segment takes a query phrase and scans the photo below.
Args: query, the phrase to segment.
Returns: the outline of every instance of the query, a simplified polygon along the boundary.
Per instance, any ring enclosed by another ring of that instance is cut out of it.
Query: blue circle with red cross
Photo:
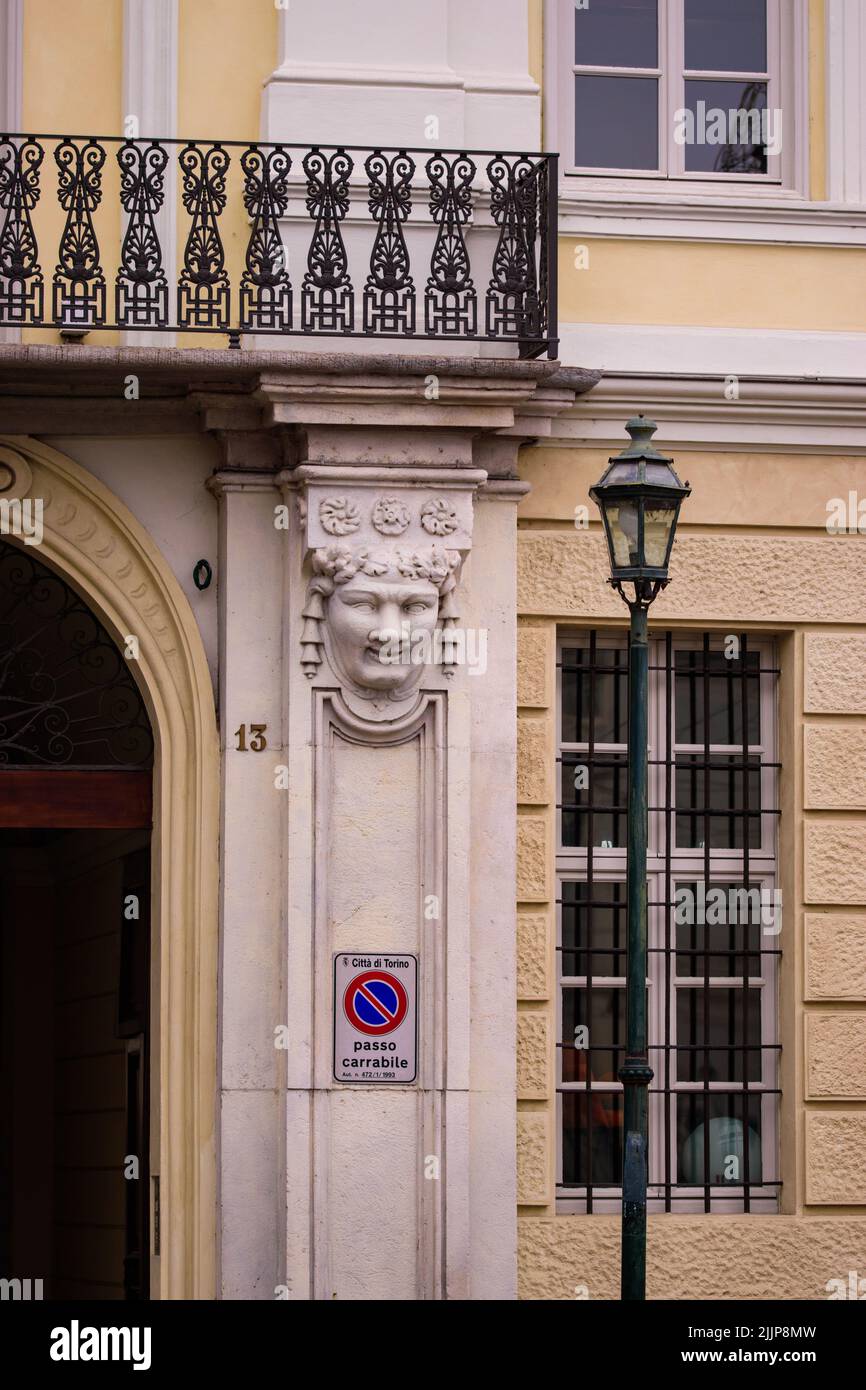
[[[394,1031],[402,1022],[408,1010],[408,996],[402,982],[389,972],[381,970],[369,970],[352,979],[344,992],[343,1007],[346,1018],[353,1027],[368,1035],[382,1035]]]

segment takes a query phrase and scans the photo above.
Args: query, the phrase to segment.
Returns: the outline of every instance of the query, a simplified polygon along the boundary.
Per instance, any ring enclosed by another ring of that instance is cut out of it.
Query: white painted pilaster
[[[5,0],[0,9],[0,70],[3,76],[3,87],[0,91],[0,131],[7,133],[20,132],[22,115],[23,81],[23,28],[24,0]]]
[[[528,6],[525,0],[448,0],[448,55],[450,64],[463,80],[465,90],[464,141],[469,148],[492,149],[536,150],[540,148],[540,90],[528,73]]]
[[[830,201],[851,204],[866,204],[866,8],[861,0],[826,0],[827,185],[827,196]]]
[[[285,764],[281,678],[282,566],[281,535],[274,526],[274,508],[279,500],[271,475],[222,473],[210,484],[220,500],[220,551],[216,572],[220,609],[220,721],[222,772],[219,1077],[220,1173],[219,1227],[221,1297],[245,1300],[273,1300],[284,1273],[282,1229],[284,1159],[279,1089],[285,1078],[287,1048],[277,1046],[276,1028],[286,1023],[283,998],[285,929],[281,891],[288,791],[275,786],[275,768]],[[257,753],[252,746],[251,724],[265,725],[266,749]],[[245,723],[247,751],[238,751],[237,729]]]
[[[397,6],[390,0],[320,0],[314,5],[292,5],[280,14],[280,64],[264,87],[262,123],[264,139],[300,142],[405,145],[435,148],[536,149],[539,137],[539,102],[537,86],[528,75],[528,19],[524,0],[404,0]]]

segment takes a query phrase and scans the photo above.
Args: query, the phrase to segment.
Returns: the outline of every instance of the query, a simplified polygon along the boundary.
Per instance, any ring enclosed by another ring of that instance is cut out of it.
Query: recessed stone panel
[[[804,730],[805,776],[804,804],[807,809],[866,809],[866,726],[853,724],[806,726]]]
[[[850,914],[810,913],[805,916],[806,963],[806,998],[814,1000],[866,1000],[866,914]]]
[[[517,855],[517,901],[545,901],[549,895],[548,836],[548,824],[546,816],[518,816]]]
[[[676,539],[671,562],[671,583],[653,604],[653,621],[659,623],[671,618],[735,624],[742,622],[864,622],[863,546],[843,538],[690,534],[682,529]],[[609,566],[605,542],[599,533],[573,530],[569,533],[522,531],[518,533],[518,600],[520,613],[585,619],[623,617],[622,603],[608,585]]]
[[[550,1201],[548,1187],[548,1172],[549,1126],[546,1113],[520,1112],[517,1118],[517,1147],[518,1205],[545,1205]]]
[[[805,640],[805,677],[804,706],[807,713],[854,714],[866,714],[866,633],[807,633]]]
[[[551,782],[549,748],[549,724],[547,718],[531,718],[520,716],[517,725],[517,800],[519,804],[547,804],[551,798],[550,786]]]
[[[549,925],[547,913],[541,912],[531,912],[519,911],[517,917],[517,963],[518,999],[547,999],[550,991],[548,964],[548,939]]]
[[[517,698],[519,707],[548,708],[552,703],[555,633],[553,627],[530,627],[523,625],[518,627],[517,642]]]
[[[814,821],[804,826],[804,896],[807,903],[866,904],[866,823],[851,821]]]
[[[806,1203],[813,1205],[866,1205],[866,1113],[813,1113],[806,1116]]]
[[[519,1099],[546,1099],[548,1095],[548,1076],[549,1072],[548,1057],[548,1018],[546,1013],[519,1011],[517,1025],[517,1070]]]
[[[809,1014],[806,1021],[807,1098],[833,1100],[866,1100],[866,1013],[841,1012],[832,1014]]]
[[[847,1283],[850,1269],[866,1274],[866,1217],[731,1215],[649,1215],[648,1219],[647,1258],[647,1299],[715,1301],[827,1300],[833,1278]],[[518,1220],[518,1298],[530,1300],[619,1300],[620,1219],[617,1215],[553,1216],[528,1214]],[[585,1307],[574,1314],[591,1319],[591,1309]]]

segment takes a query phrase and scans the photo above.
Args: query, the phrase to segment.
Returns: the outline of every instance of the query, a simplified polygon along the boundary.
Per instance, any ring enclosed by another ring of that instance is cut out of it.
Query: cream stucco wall
[[[649,1296],[660,1298],[821,1298],[828,1280],[866,1266],[866,801],[866,597],[866,540],[860,535],[828,536],[826,502],[864,484],[863,457],[795,454],[704,453],[695,448],[678,460],[693,489],[678,530],[670,588],[654,603],[651,626],[765,632],[780,639],[779,754],[782,763],[779,868],[784,902],[781,985],[781,1214],[775,1217],[650,1217]],[[555,643],[557,626],[625,625],[625,610],[606,585],[606,551],[594,513],[588,530],[575,530],[573,515],[610,451],[542,446],[523,451],[521,475],[533,488],[520,510],[519,558],[518,915],[518,1142],[521,1297],[570,1298],[585,1284],[592,1299],[617,1297],[618,1225],[616,1218],[554,1214],[556,985],[555,932]]]

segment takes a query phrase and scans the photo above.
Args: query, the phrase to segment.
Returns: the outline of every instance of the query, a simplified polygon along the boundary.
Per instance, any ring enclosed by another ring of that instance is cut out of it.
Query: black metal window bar
[[[654,1071],[649,1100],[649,1211],[776,1211],[779,1193],[777,984],[781,920],[776,868],[778,810],[775,695],[778,672],[772,642],[747,635],[679,634],[651,634],[649,727],[648,974],[649,1057]],[[559,963],[557,1077],[560,1142],[557,1193],[558,1208],[573,1212],[618,1211],[622,1165],[622,1087],[616,1078],[625,1053],[625,1001],[628,655],[625,637],[592,631],[560,642],[559,691],[557,958]]]
[[[222,333],[237,347],[243,334],[513,341],[523,357],[556,356],[557,155],[484,151],[393,149],[115,137],[0,135],[0,326]],[[231,284],[224,241],[225,213],[231,197],[241,201],[250,231],[239,283]],[[165,207],[172,164],[177,170],[185,222],[179,268],[166,264]],[[57,249],[40,244],[40,219],[53,194],[66,216]],[[103,199],[118,186],[121,233],[116,250],[105,245],[110,224]],[[355,222],[367,229],[362,252],[353,240]],[[300,254],[292,265],[283,233]],[[299,217],[306,231],[301,245],[294,236]]]

